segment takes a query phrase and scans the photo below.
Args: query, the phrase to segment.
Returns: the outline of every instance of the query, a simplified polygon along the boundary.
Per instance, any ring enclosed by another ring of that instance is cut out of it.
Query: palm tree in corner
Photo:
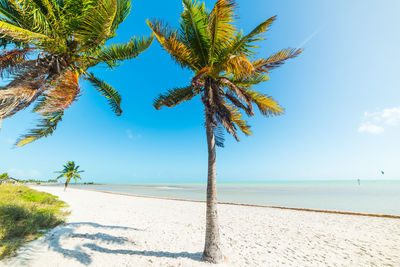
[[[132,39],[125,43],[109,45],[105,43],[116,36],[116,32],[119,26],[127,17],[131,9],[131,0],[58,0],[54,1],[44,0],[27,1],[23,0],[0,1],[0,46],[5,48],[0,54],[0,79],[6,78],[11,81],[0,89],[0,129],[2,120],[13,116],[34,103],[33,111],[41,116],[38,127],[32,130],[17,141],[17,145],[21,146],[52,134],[63,117],[64,111],[77,101],[81,94],[79,80],[84,79],[90,82],[97,91],[106,98],[113,112],[119,116],[122,112],[120,95],[113,87],[94,75],[89,69],[100,64],[111,69],[121,64],[123,60],[135,58],[150,46],[153,36]]]
[[[71,180],[72,179],[76,180],[75,181],[76,184],[78,180],[82,180],[81,179],[80,173],[84,172],[83,170],[79,171],[79,167],[81,166],[76,166],[74,161],[68,161],[63,167],[65,168],[61,171],[55,172],[61,174],[55,179],[66,178],[64,190],[65,191],[67,187]]]
[[[246,35],[242,31],[238,31],[235,25],[235,2],[231,0],[218,0],[211,11],[206,10],[204,3],[199,3],[193,0],[183,0],[184,11],[181,15],[179,31],[156,19],[146,21],[161,45],[181,67],[189,69],[194,73],[190,84],[186,87],[172,89],[155,99],[154,105],[157,110],[163,107],[173,107],[182,102],[190,100],[199,94],[204,107],[206,132],[208,148],[208,172],[205,245],[203,255],[205,261],[216,263],[223,261],[224,257],[221,251],[217,210],[216,172],[216,146],[223,146],[223,128],[238,141],[238,129],[246,135],[251,135],[250,127],[242,117],[242,110],[249,116],[254,116],[253,103],[257,106],[260,112],[266,116],[274,116],[283,113],[283,108],[269,96],[252,89],[252,86],[268,80],[268,73],[273,69],[282,65],[285,61],[298,55],[302,51],[298,49],[284,49],[266,58],[260,59],[254,59],[255,42],[264,40],[263,34],[267,31],[276,17],[270,18],[263,22]]]

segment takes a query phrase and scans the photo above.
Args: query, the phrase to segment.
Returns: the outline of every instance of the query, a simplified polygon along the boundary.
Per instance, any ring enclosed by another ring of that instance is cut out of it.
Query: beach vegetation
[[[0,45],[5,48],[0,53],[0,77],[11,81],[3,87],[0,87],[0,126],[3,119],[10,118],[20,111],[33,104],[33,111],[41,117],[37,126],[17,140],[16,145],[23,146],[36,140],[53,134],[64,115],[65,110],[69,108],[81,96],[80,79],[86,80],[106,99],[114,113],[119,116],[122,112],[121,105],[121,96],[112,86],[96,76],[90,69],[100,64],[110,69],[117,67],[122,61],[135,58],[150,46],[154,36],[131,38],[128,42],[109,45],[105,43],[116,36],[116,32],[119,26],[127,17],[131,9],[131,0],[76,0],[54,1],[41,0],[33,1],[24,1],[9,0],[0,2]]]
[[[64,222],[64,218],[68,213],[62,209],[67,205],[62,201],[60,201],[57,197],[50,194],[34,190],[22,185],[2,184],[0,187],[0,259],[13,254],[20,246],[27,242],[35,239],[41,236],[47,230],[52,228]]]
[[[236,23],[237,17],[235,0],[217,0],[212,10],[208,10],[204,3],[193,0],[183,0],[184,9],[180,17],[180,29],[175,29],[160,19],[153,19],[146,21],[159,42],[177,64],[193,73],[191,83],[182,87],[174,88],[158,96],[154,101],[154,108],[159,109],[166,107],[173,107],[183,102],[191,100],[199,96],[204,108],[205,124],[208,148],[208,169],[205,247],[203,253],[203,259],[209,262],[217,263],[223,261],[224,257],[221,251],[217,210],[216,171],[216,146],[222,147],[224,143],[224,132],[226,131],[239,141],[238,130],[247,135],[252,135],[250,127],[244,118],[244,114],[250,117],[255,115],[254,106],[266,117],[271,117],[282,114],[284,110],[272,97],[253,88],[253,86],[269,80],[269,73],[274,69],[283,65],[286,60],[293,58],[301,53],[302,49],[283,49],[263,58],[255,58],[257,42],[265,40],[265,34],[270,28],[276,17],[269,18],[262,22],[247,34],[237,28]]]

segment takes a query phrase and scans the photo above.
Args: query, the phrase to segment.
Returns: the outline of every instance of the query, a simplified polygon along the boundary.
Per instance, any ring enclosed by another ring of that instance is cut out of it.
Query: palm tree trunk
[[[206,113],[206,129],[207,133],[208,153],[208,172],[207,195],[206,222],[206,227],[205,246],[203,254],[203,260],[213,263],[218,263],[222,262],[224,258],[222,254],[221,250],[218,219],[217,212],[217,202],[216,179],[216,157],[215,138],[213,128],[211,122]]]

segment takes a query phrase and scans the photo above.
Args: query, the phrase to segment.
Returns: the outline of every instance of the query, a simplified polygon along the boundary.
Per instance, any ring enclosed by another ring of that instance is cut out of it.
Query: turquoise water
[[[244,183],[218,184],[218,200],[222,202],[227,202],[273,206],[304,208],[369,213],[400,215],[400,181],[361,181],[360,185],[355,181],[304,181],[300,182],[278,182],[256,183]],[[70,185],[74,187],[113,192],[126,193],[138,195],[185,199],[194,200],[205,200],[206,184],[150,184],[112,184],[90,185]]]

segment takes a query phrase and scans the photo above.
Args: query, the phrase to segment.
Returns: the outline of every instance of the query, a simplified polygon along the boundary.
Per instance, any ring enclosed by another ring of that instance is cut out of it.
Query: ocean
[[[311,209],[367,213],[396,215],[400,215],[400,181],[361,181],[360,185],[355,181],[274,181],[272,182],[236,183],[221,183],[217,185],[218,195],[218,201],[223,202],[297,208],[306,208]],[[123,193],[146,196],[151,196],[192,200],[206,200],[206,184],[177,183],[171,184],[142,183],[140,184],[99,184],[91,185],[71,184],[70,187],[77,188]]]

